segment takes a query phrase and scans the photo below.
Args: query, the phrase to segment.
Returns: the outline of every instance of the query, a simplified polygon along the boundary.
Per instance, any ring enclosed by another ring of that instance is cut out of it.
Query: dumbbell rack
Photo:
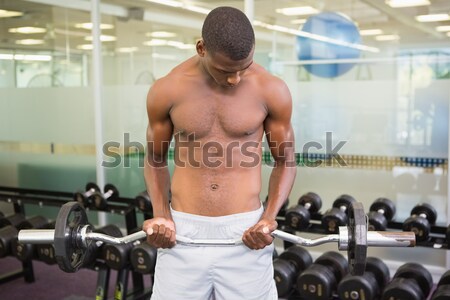
[[[51,206],[60,207],[64,204],[73,200],[74,194],[69,192],[51,191],[33,189],[15,188],[0,186],[0,200],[12,204],[14,208],[14,213],[20,213],[25,215],[25,204],[32,204],[40,206]],[[136,299],[148,299],[151,293],[151,289],[144,289],[143,275],[136,272],[132,272],[133,288],[128,290],[128,277],[130,268],[122,271],[118,271],[115,291],[115,295],[121,299],[125,299],[129,300]],[[128,233],[137,228],[136,210],[134,204],[134,199],[120,197],[110,201],[106,209],[102,210],[98,210],[93,207],[89,211],[100,211],[124,216],[126,228]],[[96,292],[97,291],[96,299],[107,299],[107,292],[111,269],[98,259],[92,269],[98,272]],[[31,260],[23,263],[22,269],[0,276],[0,284],[8,282],[17,278],[24,277],[26,282],[34,282],[33,264]]]

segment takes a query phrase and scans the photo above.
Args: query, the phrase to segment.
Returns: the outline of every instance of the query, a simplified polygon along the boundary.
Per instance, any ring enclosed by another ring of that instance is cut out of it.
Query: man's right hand
[[[143,229],[147,234],[147,242],[152,246],[156,248],[170,248],[174,246],[176,242],[176,238],[175,225],[173,220],[165,218],[160,217],[157,217],[144,221],[143,225]]]

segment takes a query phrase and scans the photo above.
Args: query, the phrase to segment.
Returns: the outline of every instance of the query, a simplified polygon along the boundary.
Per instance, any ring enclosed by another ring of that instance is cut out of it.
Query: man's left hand
[[[256,250],[262,249],[269,245],[273,242],[274,238],[271,234],[274,230],[276,230],[278,225],[276,221],[274,220],[261,219],[258,223],[246,230],[243,235],[242,239],[245,245],[251,249]]]

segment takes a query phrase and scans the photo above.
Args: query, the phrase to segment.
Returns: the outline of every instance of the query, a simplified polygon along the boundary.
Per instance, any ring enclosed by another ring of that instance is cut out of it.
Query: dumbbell
[[[102,253],[102,248],[104,244],[103,242],[99,241],[94,241],[89,244],[87,254],[88,252],[88,256],[86,259],[83,264],[83,267],[88,267],[94,263],[97,258],[103,258]],[[109,225],[104,226],[93,230],[94,233],[99,233],[107,235],[114,237],[123,237],[123,235],[119,227],[113,224],[109,224]]]
[[[124,268],[129,265],[130,261],[130,252],[133,247],[138,245],[145,241],[146,237],[136,240],[132,242],[123,244],[105,244],[102,248],[102,252],[101,257],[104,259],[107,266],[114,270],[120,270]],[[136,229],[130,232],[132,233],[136,232],[141,230],[140,229]]]
[[[151,246],[148,243],[144,242],[132,248],[130,252],[130,261],[134,271],[143,274],[153,274],[155,270],[156,261],[157,253],[157,249]]]
[[[287,210],[285,216],[286,224],[292,228],[299,230],[307,228],[309,225],[311,217],[311,214],[318,212],[322,206],[322,202],[320,196],[312,192],[308,192],[300,197],[296,206],[291,208]]]
[[[384,288],[389,281],[390,277],[389,270],[386,264],[381,259],[374,257],[367,257],[365,272],[362,276],[346,275],[341,281],[338,286],[338,294],[341,300],[352,299],[359,299],[372,300],[379,299]]]
[[[94,195],[96,193],[100,193],[100,190],[98,186],[94,183],[91,182],[86,184],[85,191],[83,192],[76,192],[73,199],[82,205],[82,206],[86,208],[90,206],[91,205],[90,201],[90,197]]]
[[[390,199],[386,198],[379,198],[374,201],[370,207],[368,215],[369,223],[368,230],[385,231],[388,226],[388,222],[392,220],[395,214],[396,210],[395,205]]]
[[[25,221],[25,216],[22,214],[14,214],[5,217],[1,217],[0,220],[0,228],[10,225],[14,227],[17,227],[21,222]]]
[[[431,225],[434,225],[437,218],[437,213],[434,207],[426,203],[417,205],[411,210],[411,216],[405,220],[402,227],[404,231],[411,231],[415,233],[417,242],[425,241],[428,239],[431,229]]]
[[[450,299],[450,270],[447,270],[442,276],[439,281],[436,289],[432,296],[431,300],[446,300]]]
[[[449,224],[446,231],[446,235],[447,249],[450,249],[450,224]]]
[[[283,204],[279,211],[278,212],[277,216],[284,216],[288,207],[289,203],[289,198],[287,198],[283,203]],[[267,195],[263,204],[264,210],[267,206],[268,200],[268,195]]]
[[[13,240],[17,239],[18,235],[18,231],[17,228],[11,225],[8,225],[1,228],[0,229],[0,258],[4,257],[11,254],[11,244]]]
[[[153,213],[153,211],[150,197],[149,196],[147,191],[143,191],[135,197],[135,204],[138,209],[145,213],[152,215]]]
[[[348,263],[346,258],[338,252],[333,252],[326,252],[317,258],[311,266],[310,266],[299,275],[297,279],[297,290],[302,298],[311,300],[322,299],[329,299],[337,288],[337,285],[340,281],[348,272]]]
[[[338,233],[340,226],[346,226],[348,223],[348,209],[350,205],[356,201],[352,196],[344,194],[338,197],[333,203],[333,207],[325,212],[322,218],[322,225],[325,230],[329,233]]]
[[[35,247],[36,245],[37,260],[38,260],[50,265],[56,264],[55,250],[53,244],[36,244]],[[54,229],[56,221],[54,221],[44,225],[43,229]]]
[[[37,257],[36,245],[31,244],[27,244],[19,242],[16,238],[11,241],[11,253],[17,258],[21,261],[25,262]],[[42,229],[49,223],[46,217],[41,216],[34,216],[18,224],[17,228],[18,230],[27,229]]]
[[[432,277],[429,271],[421,265],[416,263],[406,263],[398,268],[391,282],[386,286],[381,299],[384,300],[402,299],[415,300],[423,300],[427,298],[433,284]]]
[[[273,262],[274,274],[274,278],[278,292],[278,296],[282,297],[287,296],[294,286],[299,273],[309,267],[312,263],[312,258],[308,251],[303,248],[295,245],[288,248],[287,250],[280,254],[278,258]]]
[[[107,202],[108,200],[112,200],[118,197],[119,196],[119,192],[115,186],[111,184],[106,184],[104,188],[104,193],[97,192],[90,196],[89,198],[97,209],[103,210],[107,208]]]

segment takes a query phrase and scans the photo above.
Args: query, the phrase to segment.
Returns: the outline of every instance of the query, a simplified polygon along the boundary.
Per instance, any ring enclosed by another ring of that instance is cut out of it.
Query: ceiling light
[[[207,15],[212,10],[204,8],[196,6],[190,5],[183,5],[183,8],[187,10],[203,14]]]
[[[166,40],[156,39],[152,39],[152,40],[144,42],[143,44],[147,46],[170,46],[175,47],[181,49],[195,49],[195,45],[193,44],[185,44],[181,42],[177,41]]]
[[[172,32],[160,31],[153,31],[155,32],[148,33],[145,35],[149,37],[162,38],[166,38],[175,37],[176,35],[176,34]]]
[[[431,14],[427,15],[420,15],[415,17],[417,21],[422,22],[430,22],[445,21],[450,20],[450,16],[447,14]]]
[[[131,53],[139,50],[138,49],[137,47],[120,47],[122,48],[117,48],[116,51],[120,53]]]
[[[100,41],[104,42],[115,41],[116,41],[116,37],[115,36],[105,35],[101,35],[100,37]],[[87,41],[91,41],[93,40],[92,36],[86,36],[84,39]]]
[[[14,55],[12,54],[1,54],[0,52],[0,60],[10,60],[14,59]]]
[[[430,1],[428,0],[385,0],[386,4],[394,8],[405,7],[419,6],[430,5]]]
[[[318,10],[310,6],[303,6],[301,7],[294,7],[286,8],[276,9],[276,12],[279,13],[290,16],[297,15],[308,15],[315,14],[319,12]]]
[[[11,33],[32,34],[39,33],[45,33],[47,30],[44,28],[36,27],[32,27],[26,26],[28,27],[23,27],[11,28],[7,31]]]
[[[293,24],[302,24],[306,23],[307,19],[294,19],[296,20],[291,20],[290,23]]]
[[[48,61],[52,60],[52,57],[49,55],[36,55],[16,54],[0,54],[0,60],[16,60],[35,61]]]
[[[447,25],[443,26],[438,26],[437,25],[436,30],[440,32],[445,32],[450,31],[450,25]]]
[[[374,38],[378,41],[391,41],[398,40],[400,37],[397,35],[379,35]]]
[[[0,9],[0,18],[12,17],[21,16],[24,14],[21,12],[16,11],[12,11],[4,10]]]
[[[384,32],[380,29],[366,29],[364,30],[360,30],[359,32],[361,36],[366,36],[379,35],[383,33]]]
[[[14,43],[21,45],[37,45],[44,44],[44,40],[40,39],[23,39],[21,40],[16,40],[16,42]]]
[[[177,7],[182,7],[183,5],[184,4],[178,1],[166,0],[146,0],[150,2],[151,2],[168,6]]]
[[[450,38],[450,32],[447,32],[447,36],[449,36]]]
[[[162,46],[167,45],[167,41],[166,40],[156,39],[152,39],[152,40],[144,42],[143,41],[143,45],[150,46]]]
[[[176,56],[170,55],[161,54],[157,53],[152,53],[152,57],[154,58],[170,60],[175,60],[177,59]]]
[[[82,50],[91,50],[93,49],[93,45],[91,44],[82,44],[80,45],[79,45],[75,48]]]
[[[74,25],[76,26],[74,27],[79,28],[90,30],[92,30],[93,26],[93,23],[78,23]],[[100,24],[100,29],[105,30],[109,29],[113,29],[114,27],[114,25],[110,24],[102,24],[104,23]]]

